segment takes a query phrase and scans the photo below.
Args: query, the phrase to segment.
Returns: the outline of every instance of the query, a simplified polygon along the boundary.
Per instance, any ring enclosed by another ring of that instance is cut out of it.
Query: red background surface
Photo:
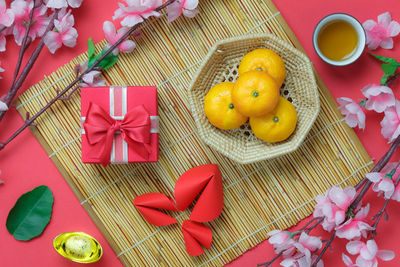
[[[84,231],[96,237],[104,247],[104,256],[95,266],[121,266],[120,262],[95,225],[83,209],[63,178],[40,145],[29,131],[25,131],[0,154],[0,178],[6,182],[0,187],[0,266],[73,266],[78,265],[59,256],[52,248],[52,240],[59,233],[70,231]],[[314,52],[311,40],[313,28],[320,19],[331,12],[345,12],[353,15],[362,22],[371,18],[376,20],[376,16],[389,10],[395,20],[400,21],[400,4],[398,0],[354,0],[350,1],[344,0],[329,1],[313,0],[294,1],[290,0],[275,0],[274,2],[304,47],[319,73],[334,97],[346,96],[356,99],[362,97],[360,89],[367,84],[378,82],[382,73],[378,63],[365,53],[358,62],[350,66],[338,68],[323,63]],[[102,24],[105,19],[110,20],[117,5],[117,1],[101,1],[101,8],[98,0],[84,0],[82,7],[74,11],[79,36],[77,46],[73,49],[63,48],[54,56],[45,51],[40,57],[35,68],[23,86],[24,90],[85,50],[87,37],[93,37],[95,43],[103,38]],[[5,225],[7,214],[20,195],[42,184],[49,186],[55,196],[52,219],[42,235],[28,242],[16,241],[7,231]],[[388,223],[382,222],[379,226],[376,241],[381,248],[393,250],[397,256],[392,262],[380,264],[386,266],[400,266],[400,248],[397,244],[400,236],[400,229],[397,222],[400,218],[400,203],[394,202],[388,205],[390,218]],[[371,157],[379,159],[389,147],[386,141],[381,135],[379,123],[383,116],[370,113],[367,117],[367,127],[365,131],[356,131]],[[266,241],[232,262],[230,266],[254,266],[273,257],[272,248]],[[0,96],[6,93],[6,88],[10,83],[18,52],[16,45],[9,40],[6,53],[0,55],[1,66],[7,70],[0,75],[4,78],[0,82]],[[10,135],[24,120],[12,109],[0,125],[0,141]],[[337,241],[333,243],[333,251],[327,253],[324,258],[325,266],[342,266],[341,255],[345,242]],[[395,40],[395,49],[391,50],[377,49],[377,54],[400,58],[400,40],[398,36]],[[372,210],[370,214],[375,214],[383,204],[383,199],[375,199],[375,193],[369,193],[366,201],[372,201]],[[393,86],[398,96],[399,85]]]

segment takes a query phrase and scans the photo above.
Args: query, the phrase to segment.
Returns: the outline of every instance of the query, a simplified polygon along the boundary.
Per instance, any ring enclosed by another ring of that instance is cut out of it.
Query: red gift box
[[[105,166],[110,163],[149,162],[156,162],[158,159],[158,148],[159,142],[158,127],[157,92],[156,87],[133,87],[114,86],[110,87],[86,87],[81,89],[81,102],[82,162],[87,163],[100,163]]]

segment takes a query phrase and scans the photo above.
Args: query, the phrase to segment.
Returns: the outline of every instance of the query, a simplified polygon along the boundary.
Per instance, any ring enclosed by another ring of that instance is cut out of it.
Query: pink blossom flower
[[[26,26],[29,20],[30,11],[33,7],[33,1],[16,0],[11,3],[11,9],[15,16],[13,31],[14,37],[17,44],[21,45],[24,36],[26,31]],[[41,37],[45,32],[49,19],[46,14],[47,8],[43,6],[35,8],[33,15],[33,22],[30,29],[29,33],[29,37],[31,37],[32,41],[37,37]]]
[[[384,197],[385,199],[389,199],[391,198],[393,194],[395,189],[394,184],[392,179],[386,176],[386,173],[372,172],[366,174],[366,178],[367,178],[373,183],[373,187],[372,188],[374,192],[380,192],[384,193]]]
[[[354,217],[347,220],[347,221],[336,228],[336,235],[340,238],[344,238],[350,240],[357,237],[362,237],[360,236],[366,237],[368,231],[373,230],[373,227],[372,227],[364,221],[368,215],[369,211],[369,204],[366,205],[366,206],[360,209]]]
[[[278,230],[274,230],[268,233],[268,235],[272,236],[268,239],[269,243],[273,245],[276,254],[277,253],[278,254],[282,252],[283,256],[285,256],[292,255],[295,249],[294,245],[295,241],[292,238],[290,233],[285,231]]]
[[[322,246],[321,237],[310,236],[303,232],[300,236],[298,241],[293,244],[296,250],[291,250],[290,254],[283,254],[284,259],[281,263],[282,266],[311,266],[312,260],[311,253],[321,248]],[[317,266],[323,266],[322,262]]]
[[[77,8],[81,6],[82,0],[45,0],[46,6],[49,8],[55,8],[57,9],[66,8],[69,6],[73,8]]]
[[[117,42],[128,30],[128,28],[124,27],[120,28],[117,32],[113,23],[109,21],[105,21],[103,25],[103,29],[105,36],[109,43],[107,46],[107,48],[111,46]],[[120,51],[125,53],[129,53],[131,52],[135,49],[136,45],[132,40],[126,40],[119,45],[117,47],[112,53],[116,54]]]
[[[353,100],[349,98],[345,97],[342,97],[337,99],[341,113],[345,116],[345,120],[348,125],[353,128],[357,126],[361,129],[365,129],[365,115],[360,105]]]
[[[356,260],[356,265],[360,267],[374,267],[378,265],[378,258],[384,261],[389,261],[393,259],[395,255],[392,251],[386,250],[379,250],[375,241],[371,239],[365,243],[361,241],[350,241],[346,246],[347,251],[352,255],[359,255]]]
[[[337,186],[334,186],[328,190],[324,196],[321,195],[316,197],[317,204],[315,207],[313,217],[324,217],[324,222],[323,220],[322,227],[327,231],[331,231],[337,226],[341,224],[345,220],[346,216],[346,212],[348,208],[351,204],[356,194],[356,190],[352,187],[346,187],[343,189]]]
[[[363,23],[364,28],[366,33],[366,42],[369,49],[374,50],[380,46],[385,49],[393,49],[393,41],[392,37],[397,36],[400,32],[400,23],[391,20],[391,16],[389,12],[386,12],[378,16],[378,23],[372,20],[368,20]]]
[[[395,106],[388,107],[384,112],[385,114],[384,118],[380,123],[382,128],[381,130],[381,134],[391,142],[399,136],[400,132],[400,101],[396,100],[395,105]]]
[[[44,38],[44,42],[47,47],[52,54],[54,54],[56,50],[60,48],[63,44],[68,47],[73,47],[76,45],[76,41],[78,36],[77,29],[73,28],[74,22],[74,18],[71,14],[71,9],[67,14],[66,9],[62,9],[58,16],[58,19],[54,21],[55,29],[56,30],[48,32]]]
[[[198,13],[198,10],[196,9],[198,5],[199,0],[178,0],[173,3],[167,7],[168,18],[168,22],[171,22],[178,18],[182,13],[187,17],[192,18]]]
[[[379,113],[383,112],[386,108],[390,107],[395,105],[395,98],[393,92],[390,88],[386,86],[382,86],[374,84],[370,84],[365,87],[361,90],[364,95],[367,99],[365,107],[368,110],[373,110]]]
[[[389,162],[381,171],[381,173],[389,173],[394,169],[397,167],[398,163],[396,162]],[[400,184],[395,187],[395,188],[391,198],[392,199],[397,201],[400,202]],[[393,182],[394,183],[396,182],[400,174],[400,168],[397,168],[395,172],[392,176]]]
[[[93,70],[83,76],[82,81],[83,79],[82,83],[79,84],[79,86],[84,87],[101,87],[106,85],[105,82],[104,78],[101,75],[101,73],[102,72]]]
[[[162,4],[161,0],[123,0],[126,2],[127,6],[119,2],[119,9],[116,10],[112,20],[123,18],[121,25],[125,27],[131,27],[137,24],[142,22],[151,16],[159,17],[161,13],[159,13],[154,10]]]
[[[6,8],[6,4],[5,0],[0,0],[0,26],[9,27],[13,24],[14,20],[14,14],[12,11],[12,10]]]
[[[298,242],[294,244],[294,245],[300,253],[302,253],[311,259],[311,252],[312,252],[321,248],[322,246],[321,238],[320,237],[310,236],[304,232],[301,233],[301,234]]]

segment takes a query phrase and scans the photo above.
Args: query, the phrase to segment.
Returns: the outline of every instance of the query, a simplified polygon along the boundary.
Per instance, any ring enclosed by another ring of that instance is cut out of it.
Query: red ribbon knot
[[[135,152],[145,159],[148,159],[151,149],[150,142],[151,132],[150,134],[151,124],[150,115],[143,105],[136,106],[126,113],[126,114],[122,120],[117,120],[113,118],[102,108],[98,105],[94,103],[90,103],[83,126],[85,130],[85,135],[93,153],[95,158],[98,158],[103,166],[107,166],[110,161],[111,152],[113,144],[113,140],[115,133],[119,131],[121,132],[121,136],[127,143],[129,147],[132,147]]]

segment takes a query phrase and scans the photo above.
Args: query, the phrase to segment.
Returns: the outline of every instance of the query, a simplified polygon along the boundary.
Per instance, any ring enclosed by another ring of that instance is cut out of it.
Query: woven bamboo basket
[[[310,130],[319,113],[320,106],[319,95],[310,60],[302,53],[289,44],[270,34],[259,34],[226,39],[218,42],[212,47],[203,63],[193,78],[188,90],[188,94],[192,111],[200,136],[208,145],[231,159],[243,164],[252,163],[277,157],[292,152],[298,148]],[[215,85],[224,81],[235,82],[238,77],[238,67],[244,55],[258,48],[268,48],[280,55],[284,61],[287,75],[283,85],[280,89],[281,95],[291,102],[295,107],[298,117],[298,122],[295,132],[285,141],[273,144],[265,142],[257,138],[252,132],[248,122],[234,130],[220,130],[213,126],[208,120],[204,112],[204,98],[208,91]]]

